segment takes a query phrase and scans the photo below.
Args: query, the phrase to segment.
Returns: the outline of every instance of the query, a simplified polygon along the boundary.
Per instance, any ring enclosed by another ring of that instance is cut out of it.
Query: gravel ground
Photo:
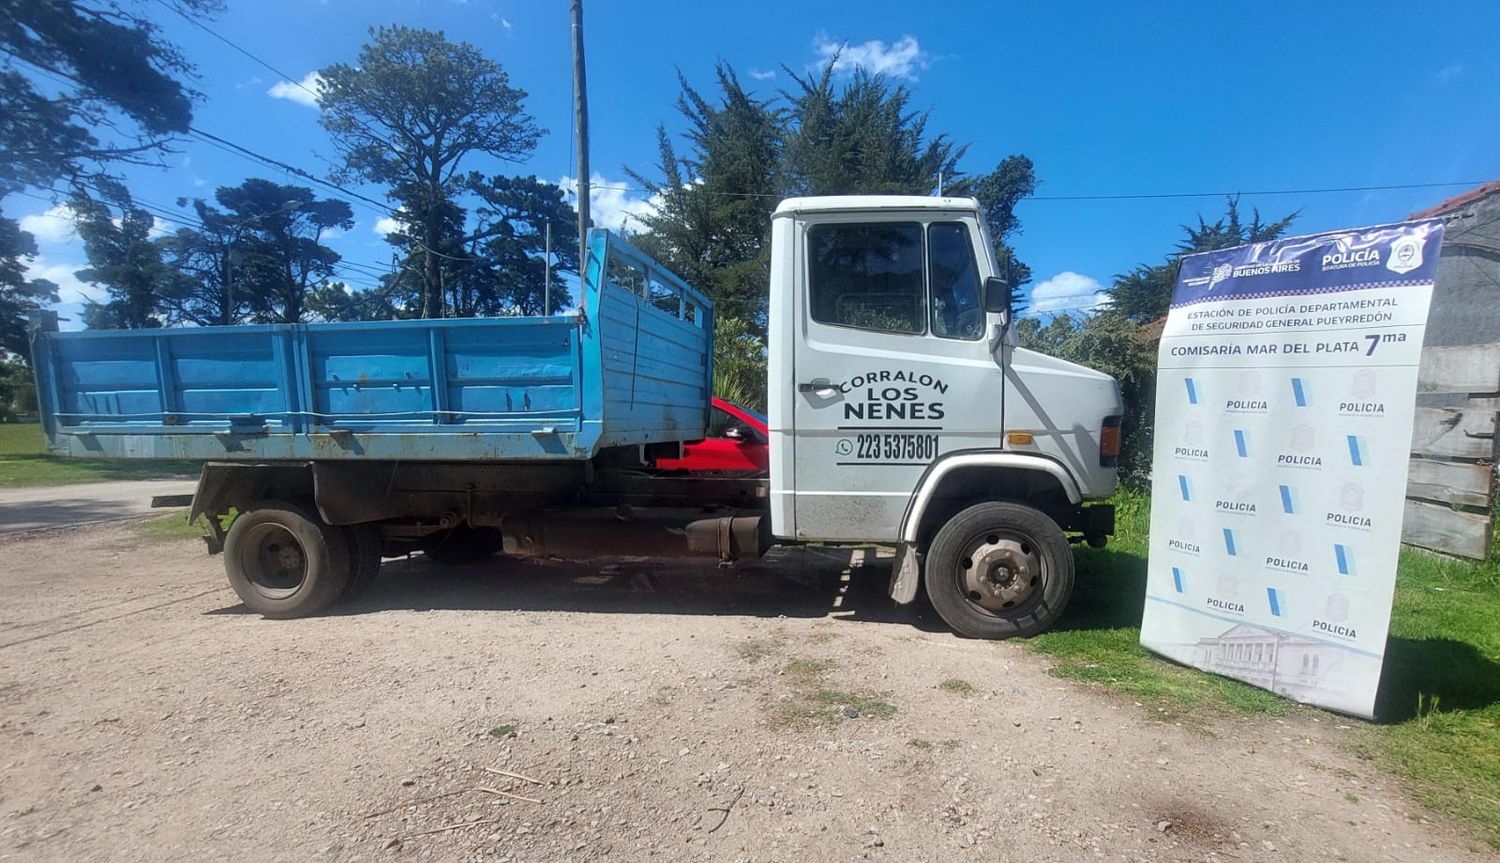
[[[389,562],[368,598],[325,618],[274,623],[243,612],[218,565],[192,541],[148,542],[119,524],[0,543],[0,858],[20,860],[452,861],[713,860],[1480,860],[1488,853],[1447,826],[1428,822],[1395,784],[1344,751],[1351,723],[1308,710],[1287,719],[1211,720],[1205,728],[1171,725],[1113,694],[1057,680],[1023,645],[958,641],[923,613],[893,607],[882,594],[889,571],[879,565],[845,569],[847,557],[817,548],[724,572],[704,563],[507,561],[447,570],[418,559]]]

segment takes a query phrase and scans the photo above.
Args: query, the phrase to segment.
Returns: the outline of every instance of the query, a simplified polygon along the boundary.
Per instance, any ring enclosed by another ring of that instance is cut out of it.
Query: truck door
[[[989,325],[980,296],[985,277],[993,271],[977,222],[947,212],[920,215],[809,217],[799,224],[800,266],[796,296],[797,336],[794,349],[793,459],[796,536],[801,539],[879,541],[896,540],[908,501],[930,463],[943,452],[1001,445],[1003,374],[989,347]]]

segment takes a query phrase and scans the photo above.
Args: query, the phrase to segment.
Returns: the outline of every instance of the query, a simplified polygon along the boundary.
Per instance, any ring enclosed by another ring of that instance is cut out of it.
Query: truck
[[[991,639],[1038,634],[1059,618],[1074,586],[1073,542],[1102,546],[1113,532],[1122,403],[1117,383],[1102,372],[1017,347],[1008,283],[976,200],[950,197],[835,196],[786,199],[773,214],[767,321],[769,475],[687,475],[654,467],[705,435],[713,381],[714,303],[610,231],[591,231],[575,309],[551,316],[243,326],[36,333],[34,359],[44,432],[53,451],[68,456],[200,460],[204,465],[187,516],[205,521],[209,553],[221,553],[230,585],[249,609],[271,619],[311,616],[368,588],[385,558],[420,552],[441,565],[474,562],[499,553],[587,557],[699,554],[727,562],[763,555],[772,544],[882,544],[894,548],[889,594],[896,603],[912,603],[921,592],[957,635]]]

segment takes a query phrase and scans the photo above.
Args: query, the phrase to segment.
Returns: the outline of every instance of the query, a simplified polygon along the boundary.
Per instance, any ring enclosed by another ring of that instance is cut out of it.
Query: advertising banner
[[[1159,352],[1147,593],[1141,636],[1143,646],[1178,662],[1240,680],[1295,700],[1362,717],[1372,717],[1387,635],[1401,533],[1419,362],[1443,230],[1441,222],[1423,221],[1291,238],[1184,257]]]

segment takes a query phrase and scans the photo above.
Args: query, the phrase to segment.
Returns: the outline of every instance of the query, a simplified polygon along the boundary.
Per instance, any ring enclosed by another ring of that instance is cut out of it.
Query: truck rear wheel
[[[1053,520],[1034,508],[1017,503],[991,502],[970,506],[951,518],[937,533],[927,553],[924,568],[924,581],[931,603],[945,622],[961,637],[995,639],[1038,635],[1056,621],[1065,607],[1074,585],[1074,562],[1066,536]]]
[[[383,539],[380,529],[372,524],[356,524],[343,527],[349,548],[350,560],[350,578],[340,598],[346,601],[356,599],[367,591],[377,577],[382,561]]]
[[[499,553],[503,548],[503,534],[499,529],[492,527],[475,527],[467,525],[461,525],[452,529],[425,537],[422,541],[422,550],[427,557],[442,565],[462,565],[478,562]]]
[[[279,619],[302,617],[322,611],[342,594],[351,577],[349,543],[342,529],[326,524],[303,508],[281,500],[268,500],[257,503],[236,518],[225,539],[224,560],[229,583],[248,608],[268,618]]]

